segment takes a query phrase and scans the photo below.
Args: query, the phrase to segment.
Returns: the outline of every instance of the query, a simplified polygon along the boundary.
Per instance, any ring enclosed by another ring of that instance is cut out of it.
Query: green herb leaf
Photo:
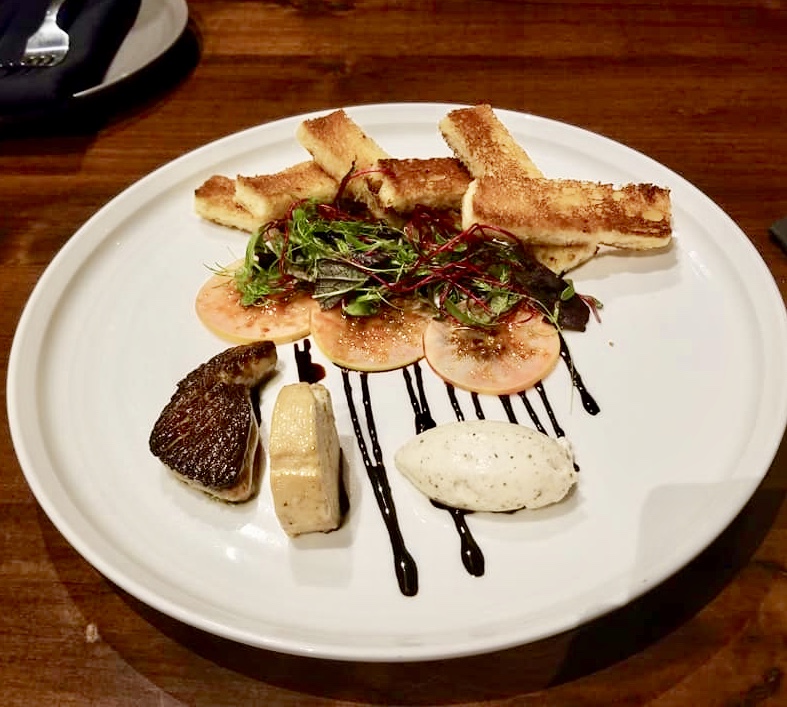
[[[560,294],[560,300],[565,302],[572,298],[576,294],[575,291],[573,281],[570,279],[564,279],[567,285],[564,290]]]
[[[417,297],[433,306],[437,313],[448,315],[469,326],[490,327],[526,302],[568,328],[584,328],[588,313],[585,303],[576,297],[572,281],[561,279],[538,262],[512,234],[489,226],[474,226],[463,231],[452,216],[418,206],[409,221],[401,228],[352,216],[333,205],[304,201],[294,206],[287,218],[270,223],[250,239],[244,264],[234,275],[244,305],[254,304],[268,297],[291,293],[296,289],[309,289],[324,309],[340,305],[349,316],[365,316],[377,312],[383,304],[400,297]]]

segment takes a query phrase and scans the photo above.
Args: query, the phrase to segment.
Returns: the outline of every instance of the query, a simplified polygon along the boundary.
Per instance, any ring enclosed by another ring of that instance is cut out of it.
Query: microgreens
[[[519,239],[499,228],[477,225],[463,230],[452,215],[419,206],[402,227],[356,217],[333,205],[304,201],[293,204],[285,218],[267,224],[250,238],[243,266],[235,272],[235,280],[244,305],[252,305],[268,297],[286,296],[298,290],[307,290],[327,309],[340,305],[347,315],[360,316],[375,314],[381,306],[402,297],[417,297],[432,306],[439,315],[448,315],[469,326],[492,326],[524,303],[542,311],[560,327],[584,330],[589,312],[584,299],[575,293],[572,281],[563,280],[535,260]]]

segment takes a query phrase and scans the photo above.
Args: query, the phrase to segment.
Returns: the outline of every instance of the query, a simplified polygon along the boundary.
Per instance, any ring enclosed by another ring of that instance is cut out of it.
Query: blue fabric
[[[70,34],[70,48],[66,59],[56,67],[15,70],[0,70],[0,114],[5,114],[45,109],[50,105],[65,101],[75,93],[99,84],[102,80],[120,45],[135,21],[141,0],[67,0],[59,11],[58,24]],[[49,0],[0,0],[0,61],[20,59],[28,38],[42,22]]]

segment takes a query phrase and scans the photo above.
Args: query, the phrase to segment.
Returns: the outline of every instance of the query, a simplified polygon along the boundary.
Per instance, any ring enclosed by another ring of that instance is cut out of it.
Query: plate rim
[[[177,41],[187,27],[189,15],[187,0],[141,0],[140,6],[135,24],[137,24],[145,6],[166,3],[167,9],[175,12],[175,22],[172,33],[160,47],[140,61],[136,67],[112,77],[108,77],[112,72],[112,64],[111,62],[104,77],[98,84],[81,90],[73,94],[72,99],[81,99],[96,95],[112,87],[131,76],[137,73],[154,62],[170,49]],[[134,24],[131,28],[118,49],[118,53],[128,41],[130,36],[134,29]]]
[[[250,133],[263,132],[276,126],[283,131],[304,119],[329,112],[329,108],[279,119],[224,136],[196,148],[144,176],[118,194],[90,217],[68,240],[49,264],[30,294],[16,328],[9,357],[7,381],[7,412],[13,445],[26,480],[38,502],[61,534],[85,559],[105,576],[150,606],[185,623],[240,642],[286,653],[341,660],[384,661],[416,661],[459,657],[509,648],[569,630],[628,603],[681,569],[712,542],[742,509],[767,473],[783,437],[773,434],[768,449],[761,450],[760,458],[765,462],[762,472],[746,478],[749,486],[738,497],[738,505],[722,527],[707,531],[703,537],[695,539],[689,558],[682,558],[678,566],[660,575],[655,574],[621,603],[615,603],[555,631],[529,637],[524,641],[514,638],[506,642],[492,641],[484,645],[448,651],[444,645],[437,650],[432,646],[394,650],[389,646],[378,647],[375,651],[363,646],[360,653],[337,646],[300,644],[291,646],[287,641],[262,639],[231,630],[219,622],[202,617],[196,623],[192,613],[167,599],[151,594],[131,577],[111,566],[73,530],[39,482],[23,444],[24,433],[16,411],[20,394],[18,373],[38,302],[44,295],[47,286],[74,251],[88,241],[94,225],[111,216],[119,200],[131,200],[150,183],[168,174],[166,188],[178,181],[177,173],[234,141],[242,142]],[[634,153],[677,180],[718,213],[739,236],[739,245],[749,251],[749,265],[768,275],[759,282],[761,296],[781,303],[781,309],[770,313],[779,330],[773,333],[782,341],[782,350],[787,349],[787,314],[775,280],[753,243],[723,209],[695,186],[669,168],[638,151],[603,135],[563,122],[523,112],[495,109],[505,122],[507,114],[552,125],[560,129],[569,128],[616,145]],[[360,118],[365,111],[411,111],[421,109],[442,112],[465,104],[439,103],[387,103],[349,106],[344,109]],[[787,396],[782,396],[783,402],[775,425],[783,431],[787,422]]]

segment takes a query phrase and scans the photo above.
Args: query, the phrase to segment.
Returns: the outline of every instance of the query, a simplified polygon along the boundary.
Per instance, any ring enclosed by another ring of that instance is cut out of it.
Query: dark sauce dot
[[[299,347],[298,343],[294,343],[294,352],[299,381],[310,383],[317,383],[325,377],[326,373],[324,367],[313,362],[311,356],[311,343],[308,338],[303,341],[303,350]]]

